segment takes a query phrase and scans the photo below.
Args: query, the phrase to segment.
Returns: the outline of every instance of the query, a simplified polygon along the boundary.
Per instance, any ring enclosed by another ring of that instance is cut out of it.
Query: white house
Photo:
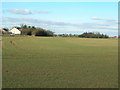
[[[13,34],[21,34],[21,31],[16,28],[12,28],[9,32],[11,32]]]

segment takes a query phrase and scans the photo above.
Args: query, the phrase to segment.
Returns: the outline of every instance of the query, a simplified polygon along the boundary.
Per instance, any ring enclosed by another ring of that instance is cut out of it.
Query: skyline
[[[2,2],[2,9],[3,15],[2,19],[3,23],[3,26],[1,24],[1,27],[7,27],[10,28],[14,26],[18,26],[21,24],[25,24],[34,26],[39,27],[50,30],[58,34],[59,33],[65,33],[70,34],[68,33],[75,34],[80,34],[84,32],[98,32],[112,36],[117,36],[118,34],[118,15],[118,3],[116,2]]]

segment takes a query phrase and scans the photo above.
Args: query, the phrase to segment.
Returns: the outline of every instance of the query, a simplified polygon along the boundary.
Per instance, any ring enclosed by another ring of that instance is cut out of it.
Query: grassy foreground
[[[74,38],[69,38],[47,37],[3,37],[3,88],[114,88],[118,87],[118,48],[117,41],[119,40],[111,39],[96,39]]]

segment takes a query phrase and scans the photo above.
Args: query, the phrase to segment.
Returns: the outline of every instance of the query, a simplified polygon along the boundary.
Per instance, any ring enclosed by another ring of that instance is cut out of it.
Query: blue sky
[[[35,1],[31,0],[19,0],[21,1],[15,0],[2,0],[2,2],[118,2],[120,0],[33,0]]]
[[[98,32],[106,34],[112,36],[114,36],[118,34],[117,26],[118,18],[118,3],[116,2],[3,2],[2,5],[2,9],[3,15],[2,20],[3,18],[3,25],[0,26],[2,27],[6,27],[10,28],[13,26],[18,26],[21,24],[33,25],[37,27],[40,27],[54,31],[56,33],[65,33],[80,34],[87,31],[88,32]]]

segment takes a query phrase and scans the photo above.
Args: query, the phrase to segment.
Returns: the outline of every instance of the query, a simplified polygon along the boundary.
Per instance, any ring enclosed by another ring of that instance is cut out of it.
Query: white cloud
[[[116,26],[108,26],[110,27],[106,26],[97,26],[94,28],[99,29],[108,29],[117,30],[119,28]]]
[[[5,27],[5,25],[0,25],[0,29],[1,28]]]
[[[107,23],[78,23],[80,24],[73,23],[63,22],[53,21],[49,21],[37,19],[29,18],[21,18],[7,17],[3,17],[3,22],[5,23],[9,22],[9,23],[13,22],[17,24],[29,24],[37,26],[50,27],[55,28],[59,26],[60,27],[75,27],[79,29],[97,29],[104,30],[102,29],[111,30],[117,30],[118,28],[118,26],[117,25],[113,25],[106,22]]]
[[[33,13],[29,10],[27,9],[10,9],[12,10],[8,10],[8,12],[15,14],[28,15]]]
[[[51,12],[49,11],[34,11],[34,13],[43,14],[47,14]]]
[[[100,20],[110,23],[118,24],[118,21],[113,19],[108,18],[104,18],[96,17],[97,16],[93,17],[90,19],[95,20]]]
[[[91,18],[94,20],[103,20],[103,19],[95,16]]]
[[[7,17],[3,17],[3,22],[14,22],[18,23],[16,22],[25,23],[37,24],[38,26],[38,24],[45,25],[56,25],[61,26],[70,25],[74,25],[74,24],[62,22],[54,21],[49,21],[37,19],[29,18],[21,18]]]
[[[37,14],[47,14],[51,12],[47,11],[34,11],[27,9],[11,9],[7,11],[14,14],[24,15]]]

